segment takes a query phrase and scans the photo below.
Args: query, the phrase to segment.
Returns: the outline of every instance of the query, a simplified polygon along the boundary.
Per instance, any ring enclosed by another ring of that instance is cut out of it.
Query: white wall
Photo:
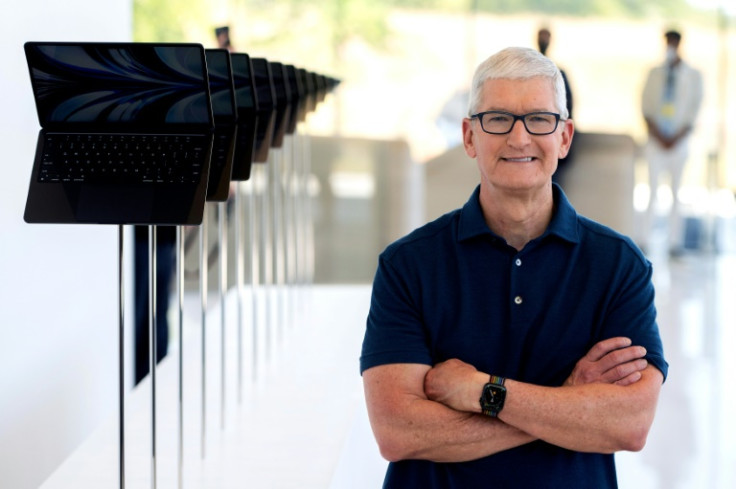
[[[27,40],[86,40],[126,41],[131,39],[132,0],[26,0],[22,2],[11,0],[4,3],[0,23],[0,149],[0,323],[0,487],[17,489],[36,488],[86,435],[104,419],[115,413],[117,398],[117,228],[113,226],[29,225],[22,218],[39,127],[22,45]]]

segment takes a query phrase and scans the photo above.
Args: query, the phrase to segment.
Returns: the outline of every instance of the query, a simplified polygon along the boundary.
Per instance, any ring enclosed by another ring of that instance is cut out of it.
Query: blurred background
[[[27,225],[21,220],[38,128],[22,45],[29,40],[135,41],[195,42],[216,48],[215,27],[228,26],[234,51],[304,67],[342,80],[299,128],[308,139],[314,239],[312,281],[320,286],[369,287],[379,253],[387,244],[424,222],[464,204],[478,180],[475,163],[462,152],[460,124],[467,111],[466,92],[476,64],[510,44],[536,48],[537,31],[545,26],[552,34],[548,55],[567,73],[575,99],[576,156],[562,184],[577,210],[641,241],[644,211],[651,192],[661,194],[659,214],[662,219],[675,197],[681,202],[689,234],[686,260],[672,264],[663,249],[648,250],[660,273],[657,279],[662,301],[683,307],[687,322],[671,321],[679,329],[665,340],[685,347],[684,361],[727,357],[728,340],[709,334],[733,323],[733,308],[725,305],[734,290],[732,261],[722,262],[736,253],[736,6],[732,0],[187,0],[70,0],[61,5],[49,0],[27,0],[0,18],[0,51],[5,61],[0,72],[0,87],[5,95],[0,120],[4,176],[0,181],[0,380],[0,487],[19,489],[38,487],[116,410],[117,305],[116,230],[112,227]],[[682,32],[681,57],[703,73],[704,97],[679,195],[672,195],[666,186],[650,190],[642,150],[647,131],[641,112],[641,96],[648,69],[665,61],[664,31],[672,27]],[[707,464],[706,487],[728,487],[735,480],[713,469],[736,465],[734,442],[718,438],[719,445],[697,453],[696,460]],[[357,360],[367,304],[360,301],[352,313],[344,369],[353,389],[358,382]],[[684,413],[707,425],[707,434],[688,432],[688,441],[702,441],[724,430],[712,420],[725,418],[732,395],[712,409],[671,408],[672,420]],[[648,487],[677,487],[642,469],[629,474],[650,476]],[[718,393],[727,382],[721,369],[709,393]],[[686,293],[669,289],[673,283],[688,283],[699,290]],[[360,395],[350,390],[350,410],[361,405]],[[704,284],[693,270],[702,270],[717,281]],[[701,381],[715,371],[695,368]],[[211,287],[216,287],[217,267],[211,267]],[[340,465],[344,481],[350,479],[348,465]],[[186,289],[193,294],[197,286],[195,274]],[[694,455],[682,448],[678,461]],[[697,480],[697,470],[682,482]],[[666,447],[666,435],[654,444]]]
[[[731,24],[734,6],[729,2],[698,0],[658,0],[649,2],[577,0],[554,1],[536,0],[374,0],[298,1],[218,0],[140,0],[134,1],[133,36],[136,41],[190,41],[213,45],[213,26],[229,25],[234,49],[312,67],[318,71],[333,74],[345,81],[339,91],[310,123],[310,133],[379,139],[402,138],[409,143],[413,160],[422,164],[457,143],[459,130],[447,118],[458,113],[448,106],[465,90],[478,62],[507,45],[536,47],[536,30],[545,26],[553,33],[548,54],[569,74],[576,104],[575,123],[580,131],[630,134],[641,144],[646,132],[639,103],[648,68],[664,60],[664,30],[674,28],[682,30],[681,56],[704,73],[705,98],[687,179],[691,186],[704,186],[711,177],[720,187],[736,189],[736,168],[726,162],[733,161],[734,101],[727,88],[733,86],[736,64],[732,60],[736,42]],[[708,158],[718,159],[709,177]]]
[[[191,41],[214,45],[213,26],[228,25],[234,50],[304,66],[341,79],[343,83],[307,121],[310,136],[364,139],[364,150],[343,149],[333,158],[316,158],[315,174],[329,198],[337,196],[357,213],[372,203],[382,173],[371,162],[372,141],[392,141],[406,145],[407,154],[397,155],[393,166],[418,165],[427,181],[414,196],[425,200],[407,222],[418,223],[464,203],[465,189],[460,200],[443,200],[449,191],[433,187],[435,179],[447,185],[446,175],[432,177],[436,162],[452,154],[452,166],[462,174],[475,171],[473,163],[456,150],[461,141],[460,120],[466,113],[466,94],[475,66],[492,53],[512,44],[537,48],[537,30],[547,28],[553,34],[547,54],[567,73],[574,98],[576,132],[620,137],[618,144],[605,137],[595,144],[615,144],[623,153],[612,165],[622,167],[626,180],[602,193],[591,183],[593,174],[578,166],[569,177],[585,185],[570,184],[571,199],[579,206],[589,201],[593,207],[580,210],[644,242],[639,213],[645,211],[650,193],[641,147],[647,139],[640,98],[649,68],[664,62],[664,31],[673,28],[683,32],[680,56],[703,73],[704,99],[691,141],[691,148],[678,197],[686,215],[701,219],[733,218],[736,183],[736,100],[732,94],[736,72],[732,2],[689,0],[635,2],[624,0],[603,1],[402,0],[272,1],[139,0],[134,2],[133,31],[134,40]],[[341,215],[322,216],[317,202],[317,236],[329,236],[317,250],[317,282],[362,282],[372,278],[373,263],[335,261],[342,253],[330,245],[340,240],[331,235],[330,224]],[[405,228],[383,220],[386,232],[373,242],[362,240],[353,244],[378,251]],[[630,197],[633,212],[606,218],[603,213]],[[339,239],[350,240],[350,226],[361,222],[347,211]],[[660,206],[668,206],[673,197],[666,186],[659,188]],[[721,247],[726,246],[713,230],[705,239]],[[330,260],[320,260],[320,249]]]

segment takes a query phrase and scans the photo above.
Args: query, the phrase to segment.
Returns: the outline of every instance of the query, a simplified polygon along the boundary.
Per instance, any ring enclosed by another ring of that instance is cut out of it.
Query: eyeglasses
[[[508,112],[500,111],[485,111],[470,116],[471,119],[476,118],[480,121],[481,127],[483,131],[489,134],[501,135],[509,133],[512,129],[517,120],[521,120],[528,133],[534,135],[547,135],[552,133],[557,129],[561,114],[549,112],[534,112],[521,115],[516,115]]]

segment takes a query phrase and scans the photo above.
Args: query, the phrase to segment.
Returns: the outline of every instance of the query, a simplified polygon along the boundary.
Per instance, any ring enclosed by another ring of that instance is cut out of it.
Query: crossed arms
[[[646,362],[644,348],[632,345],[628,338],[618,337],[599,342],[579,361],[563,385],[559,387],[544,387],[506,379],[506,405],[496,419],[481,415],[479,398],[490,373],[479,372],[473,366],[456,359],[445,361],[432,367],[420,364],[392,364],[373,367],[362,373],[370,422],[382,455],[388,460],[421,459],[443,462],[457,462],[474,460],[540,439],[567,449],[588,452],[610,453],[621,450],[639,451],[643,447],[652,422],[663,377],[660,371]]]

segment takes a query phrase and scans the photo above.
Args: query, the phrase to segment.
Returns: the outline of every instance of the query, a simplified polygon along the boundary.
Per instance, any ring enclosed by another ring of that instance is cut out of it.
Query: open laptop
[[[275,126],[272,144],[273,148],[282,148],[284,139],[289,123],[292,97],[287,77],[286,68],[282,63],[276,62],[270,62],[271,68],[274,91],[276,99],[276,113]]]
[[[202,221],[214,128],[204,49],[197,44],[27,42],[24,47],[41,127],[24,216],[28,223],[67,223],[195,225]]]
[[[215,127],[212,154],[206,198],[207,201],[227,201],[229,194],[229,185],[231,180],[234,157],[237,128],[237,110],[235,98],[233,77],[229,50],[223,49],[206,49],[205,54],[207,65]]]
[[[302,81],[305,91],[306,104],[304,116],[308,113],[313,112],[316,108],[317,99],[316,94],[316,88],[314,84],[314,80],[311,75],[311,72],[303,68],[299,68],[297,72]]]
[[[243,181],[250,179],[252,162],[254,158],[257,118],[258,101],[256,96],[251,59],[247,53],[231,53],[231,59],[235,89],[235,97],[238,114],[238,125],[235,154],[232,172],[232,180]]]
[[[298,70],[293,64],[285,65],[286,74],[291,96],[291,110],[289,116],[289,122],[287,128],[287,134],[293,134],[296,130],[298,123],[302,121],[306,105],[306,91],[298,74]]]
[[[254,162],[261,163],[267,162],[269,150],[273,139],[273,135],[275,127],[276,109],[275,103],[276,99],[271,71],[271,67],[267,59],[263,58],[252,58],[252,62],[258,105],[257,116],[258,114],[256,137],[256,144],[254,158]]]

